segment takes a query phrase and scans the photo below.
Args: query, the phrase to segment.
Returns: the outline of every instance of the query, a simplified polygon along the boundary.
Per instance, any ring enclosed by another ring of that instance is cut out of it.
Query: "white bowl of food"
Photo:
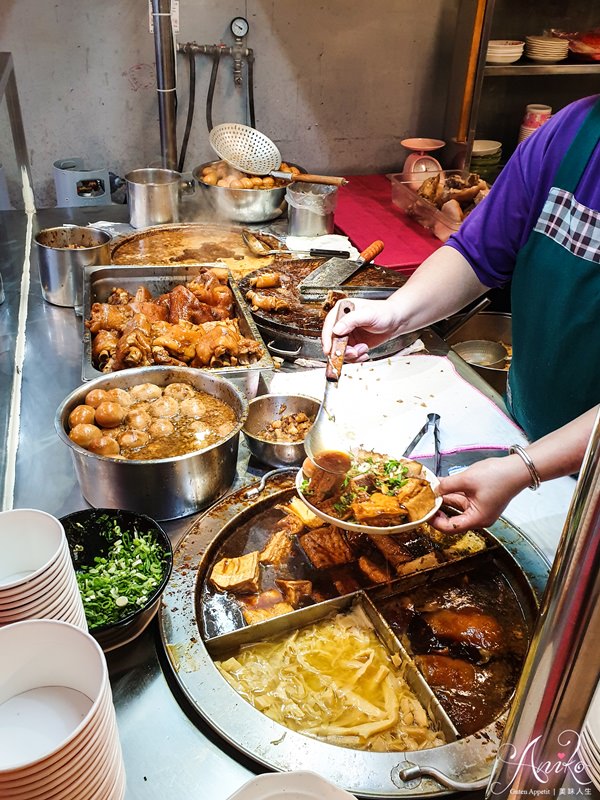
[[[332,473],[319,468],[307,458],[296,476],[296,488],[300,497],[315,514],[329,524],[347,530],[372,534],[393,534],[414,529],[431,518],[441,508],[442,498],[439,494],[439,481],[432,471],[416,461],[400,457],[396,458],[370,451],[360,450],[347,457],[348,467],[342,472]]]

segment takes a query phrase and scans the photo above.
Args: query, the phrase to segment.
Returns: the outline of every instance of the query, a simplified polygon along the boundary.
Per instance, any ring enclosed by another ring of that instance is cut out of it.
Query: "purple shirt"
[[[525,245],[541,212],[559,166],[589,111],[600,96],[596,95],[575,102],[565,107],[518,146],[495,182],[488,197],[474,209],[461,226],[459,231],[451,236],[447,243],[461,253],[467,260],[482,283],[490,287],[499,287],[510,281],[519,250]],[[600,212],[600,140],[575,191],[576,200],[591,209]]]

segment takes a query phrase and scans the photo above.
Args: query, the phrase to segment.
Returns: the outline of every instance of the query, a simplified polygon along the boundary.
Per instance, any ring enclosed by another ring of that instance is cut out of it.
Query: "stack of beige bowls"
[[[586,720],[583,727],[580,742],[580,753],[581,760],[584,765],[589,776],[596,788],[600,791],[600,683],[599,683],[594,697],[591,703]]]
[[[28,620],[0,628],[0,797],[4,800],[123,800],[125,793],[125,775],[105,657],[99,645],[88,633],[75,626],[55,620]]]
[[[28,619],[50,618],[68,622],[87,631],[85,614],[63,526],[58,519],[47,513],[33,509],[17,509],[0,513],[0,626]]]
[[[539,63],[556,63],[566,59],[569,53],[569,40],[550,36],[533,35],[531,36],[526,36],[525,55],[529,59]]]
[[[522,40],[490,40],[487,47],[486,60],[487,63],[497,65],[510,64],[516,62],[522,57],[525,44]]]

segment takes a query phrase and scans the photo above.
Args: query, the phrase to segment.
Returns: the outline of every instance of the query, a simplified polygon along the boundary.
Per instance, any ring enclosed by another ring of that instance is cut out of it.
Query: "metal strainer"
[[[344,185],[349,182],[343,177],[313,175],[304,173],[296,174],[277,170],[282,162],[281,155],[276,145],[264,134],[251,127],[238,123],[224,123],[215,127],[210,131],[209,138],[210,145],[219,157],[239,171],[255,175],[270,175],[280,180],[333,185]]]
[[[237,123],[223,123],[213,128],[209,135],[209,141],[213,149],[221,158],[240,171],[258,175],[265,175],[279,168],[282,160],[280,152],[275,144],[266,135],[251,127]]]

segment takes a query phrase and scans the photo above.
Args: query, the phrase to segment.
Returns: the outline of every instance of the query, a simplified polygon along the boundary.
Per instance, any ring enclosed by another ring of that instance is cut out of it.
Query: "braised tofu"
[[[396,540],[396,536],[374,535],[369,537],[372,543],[391,564],[396,570],[402,564],[412,560],[411,555],[403,545]]]
[[[403,524],[407,520],[408,512],[395,495],[387,495],[377,492],[369,496],[367,500],[356,501],[351,504],[351,509],[356,520],[360,524],[368,525],[372,527],[385,527]]]
[[[358,560],[358,565],[362,573],[373,583],[378,584],[388,582],[394,576],[389,568],[383,567],[367,556],[360,556]]]
[[[407,513],[409,521],[414,521],[422,519],[431,511],[435,504],[435,496],[430,484],[427,480],[418,478],[409,478],[403,487],[401,487],[395,497]]]
[[[275,583],[280,590],[285,601],[291,604],[294,608],[298,608],[303,599],[310,596],[312,592],[312,582],[309,580],[292,580],[276,579]]]
[[[287,529],[280,529],[273,534],[259,555],[259,562],[271,564],[275,566],[279,566],[289,558],[293,544],[293,539]]]
[[[210,582],[218,589],[222,591],[229,591],[235,594],[247,594],[259,592],[259,551],[254,551],[243,556],[232,558],[224,558],[215,564],[210,575]]]
[[[441,562],[436,552],[431,552],[423,556],[406,562],[406,563],[399,565],[396,569],[398,575],[406,575],[408,574],[437,566]]]
[[[288,613],[294,610],[291,604],[283,600],[282,594],[276,589],[270,589],[252,597],[246,598],[241,602],[242,614],[247,624],[253,624]]]
[[[300,536],[300,543],[307,556],[315,568],[320,569],[347,563],[355,559],[353,552],[341,530],[333,526],[326,526]]]

